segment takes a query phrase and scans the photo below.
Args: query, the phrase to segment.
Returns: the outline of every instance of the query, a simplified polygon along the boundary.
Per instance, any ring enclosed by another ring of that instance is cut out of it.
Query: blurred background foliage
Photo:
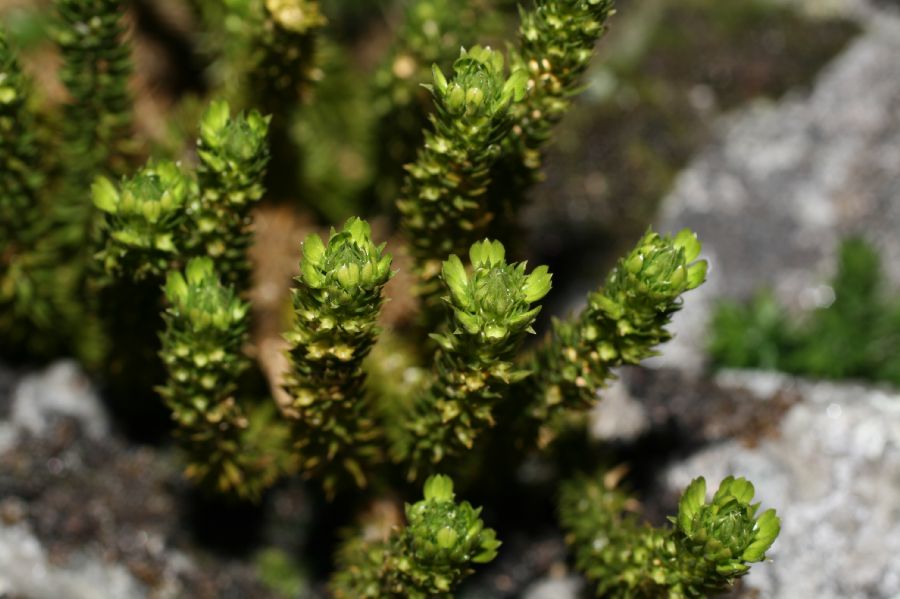
[[[841,379],[854,378],[900,384],[900,301],[886,289],[884,275],[877,252],[863,240],[851,237],[842,244],[836,275],[823,289],[821,306],[805,314],[789,314],[775,299],[770,291],[762,290],[749,303],[727,302],[718,306],[713,322],[710,350],[715,364],[720,367],[768,369],[818,378]]]

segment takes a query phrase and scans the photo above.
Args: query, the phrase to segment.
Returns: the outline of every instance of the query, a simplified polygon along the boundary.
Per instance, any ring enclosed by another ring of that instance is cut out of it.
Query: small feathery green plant
[[[900,346],[900,303],[893,299],[883,285],[884,279],[878,253],[863,239],[849,238],[840,247],[836,274],[826,287],[831,296],[829,301],[793,322],[788,316],[788,310],[780,305],[770,290],[760,290],[749,303],[726,301],[718,305],[713,318],[710,350],[714,363],[720,367],[770,369],[799,375],[835,379],[855,378],[900,384],[900,362],[897,351]]]

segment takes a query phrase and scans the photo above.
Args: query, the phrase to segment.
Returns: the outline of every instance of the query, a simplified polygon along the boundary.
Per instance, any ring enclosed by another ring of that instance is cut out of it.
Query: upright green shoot
[[[438,67],[434,67],[434,83],[431,88],[437,111],[431,120],[433,128],[425,133],[425,142],[415,162],[408,166],[408,173],[398,204],[403,224],[421,280],[420,293],[426,301],[425,310],[437,310],[436,298],[440,291],[439,277],[442,263],[451,253],[463,254],[483,233],[492,217],[484,198],[490,181],[490,169],[498,155],[498,144],[508,132],[512,124],[509,115],[510,105],[523,97],[525,90],[525,74],[518,70],[508,77],[504,73],[503,55],[487,48],[475,47],[462,53],[453,68],[453,76],[449,81]]]
[[[368,468],[380,461],[379,430],[374,421],[373,404],[366,395],[363,362],[379,335],[377,320],[383,300],[382,289],[391,277],[391,256],[384,252],[384,246],[372,243],[370,226],[364,221],[355,218],[349,220],[340,232],[332,230],[326,245],[316,233],[309,235],[303,245],[303,260],[294,295],[294,326],[285,337],[290,344],[288,355],[290,366],[284,386],[292,401],[286,413],[292,421],[295,445],[303,472],[308,476],[321,477],[326,491],[332,495],[343,480],[348,478],[358,486],[366,486]]]
[[[449,329],[445,332],[431,335],[438,347],[430,382],[416,398],[395,445],[395,456],[410,464],[410,477],[426,472],[447,457],[457,456],[472,448],[477,437],[494,424],[493,408],[509,385],[522,380],[531,373],[516,366],[514,358],[526,335],[533,332],[532,325],[541,307],[534,305],[548,293],[551,285],[551,276],[546,266],[540,266],[527,275],[525,263],[507,263],[503,245],[496,241],[486,240],[473,244],[469,252],[472,271],[468,274],[459,257],[454,254],[443,264],[442,277],[448,295],[443,298],[449,313]]]
[[[425,481],[423,499],[406,507],[407,526],[393,530],[385,540],[370,540],[353,536],[343,544],[337,556],[339,568],[330,584],[330,591],[336,599],[382,599],[387,598],[430,599],[450,599],[459,583],[473,572],[473,565],[487,563],[493,560],[501,543],[497,540],[495,531],[485,527],[480,515],[481,509],[472,507],[468,502],[456,502],[452,479],[438,474]]]

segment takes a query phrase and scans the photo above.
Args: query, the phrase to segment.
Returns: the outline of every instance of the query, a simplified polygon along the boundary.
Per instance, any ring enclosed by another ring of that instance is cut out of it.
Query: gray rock
[[[576,599],[585,585],[584,579],[578,576],[572,575],[561,577],[549,577],[538,581],[529,586],[522,594],[523,599]]]
[[[185,533],[189,515],[202,513],[181,474],[183,465],[170,449],[132,444],[112,430],[107,413],[89,382],[73,362],[61,362],[13,381],[0,366],[0,428],[5,438],[0,445],[0,597],[26,597],[30,599],[133,598],[173,599],[186,596],[194,599],[273,598],[275,594],[261,583],[252,555],[242,559],[212,552]],[[270,519],[272,531],[290,531],[289,540],[267,533],[272,545],[295,551],[302,536],[309,503],[300,485],[287,485],[272,493]],[[221,519],[240,518],[253,509],[209,502],[207,508],[222,510]]]
[[[601,393],[602,401],[599,401],[589,414],[589,431],[592,438],[605,441],[625,441],[632,440],[649,429],[651,422],[644,405],[633,397],[626,382],[620,378],[615,381]]]
[[[730,474],[745,476],[754,482],[763,508],[776,507],[782,518],[782,532],[769,555],[772,562],[755,566],[746,580],[746,586],[771,599],[791,599],[813,597],[818,599],[895,598],[900,596],[900,394],[854,384],[816,383],[770,373],[730,372],[718,376],[717,384],[766,397],[782,391],[800,395],[801,400],[788,409],[778,425],[777,435],[766,437],[751,447],[734,440],[714,444],[670,468],[663,476],[668,492],[680,492],[695,476],[704,475],[711,484]]]
[[[55,416],[64,416],[76,419],[90,438],[101,439],[109,433],[109,417],[98,395],[75,361],[65,360],[54,363],[42,371],[27,375],[11,387],[7,420],[0,423],[0,451],[11,446],[21,432],[27,432],[38,437],[47,431],[51,420]]]
[[[878,249],[893,285],[900,286],[900,204],[897,200],[900,187],[900,57],[900,18],[885,12],[866,20],[866,32],[822,72],[809,96],[792,96],[776,104],[758,104],[724,123],[720,140],[707,149],[680,176],[672,193],[663,201],[659,229],[671,232],[688,226],[698,233],[711,264],[708,286],[691,293],[675,323],[676,339],[656,362],[696,368],[703,364],[703,346],[712,303],[720,297],[746,299],[763,286],[773,289],[778,299],[795,311],[827,302],[830,290],[822,285],[833,272],[839,240],[850,235],[863,235]]]
[[[892,3],[896,4],[896,0],[775,0],[783,4],[794,6],[808,15],[815,18],[832,17],[836,16],[856,18],[863,20],[877,16],[882,9],[890,7]]]
[[[729,440],[736,440],[752,445],[761,438],[777,434],[777,425],[792,406],[803,399],[798,393],[780,386],[780,375],[771,375],[778,383],[771,382],[767,387],[760,382],[753,390],[740,389],[710,378],[706,374],[671,368],[626,367],[619,369],[619,379],[601,393],[601,399],[589,415],[590,435],[597,440],[627,444],[637,441],[643,434],[668,436],[679,451]]]
[[[85,552],[71,558],[69,564],[62,566],[52,562],[41,543],[24,524],[9,526],[0,524],[0,595],[24,596],[33,599],[138,599],[147,596],[144,588],[121,565],[105,563],[99,556]]]

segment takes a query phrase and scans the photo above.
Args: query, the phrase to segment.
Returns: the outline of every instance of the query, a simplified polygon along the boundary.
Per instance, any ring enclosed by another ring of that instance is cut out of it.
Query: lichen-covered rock
[[[549,577],[541,579],[528,587],[523,594],[524,599],[577,599],[583,591],[585,585],[584,581],[580,577],[573,575],[559,577]]]
[[[69,566],[60,566],[53,563],[46,550],[26,525],[8,526],[0,523],[0,597],[19,596],[34,598],[104,599],[137,598],[146,597],[143,587],[120,565],[106,563],[96,557],[79,556],[77,563]]]
[[[302,536],[306,496],[294,486],[281,489],[273,496],[266,514],[272,528],[242,545],[243,558],[213,553],[202,545],[203,527],[215,526],[220,545],[241,532],[245,521],[261,521],[264,516],[250,509],[200,502],[180,475],[177,457],[170,450],[132,444],[111,429],[109,416],[93,385],[73,363],[66,360],[34,373],[22,374],[0,367],[0,526],[0,597],[27,597],[31,599],[141,599],[145,597],[190,597],[200,599],[275,598],[275,593],[266,588],[252,559],[254,549],[267,543],[295,547]],[[221,521],[239,522],[223,534]],[[282,528],[293,531],[289,540],[278,537]]]
[[[29,374],[17,381],[11,371],[4,371],[0,383],[0,414],[6,418],[0,420],[0,451],[12,445],[23,432],[39,436],[45,433],[55,418],[62,416],[73,418],[79,422],[87,435],[94,439],[100,439],[109,433],[109,418],[96,391],[85,375],[74,361],[66,360],[54,363],[41,372]]]

